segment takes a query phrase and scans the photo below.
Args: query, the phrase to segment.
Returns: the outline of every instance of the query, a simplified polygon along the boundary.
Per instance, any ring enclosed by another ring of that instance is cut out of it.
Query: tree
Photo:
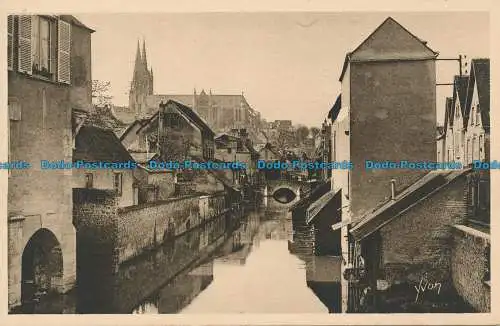
[[[309,135],[309,130],[306,126],[302,125],[300,125],[297,129],[296,133],[297,137],[297,140],[299,144],[304,142],[304,141]]]
[[[312,134],[312,136],[314,140],[319,133],[320,133],[320,129],[316,127],[311,127],[310,130],[311,136]]]
[[[110,94],[111,85],[109,81],[92,80],[92,101],[94,105],[101,106],[107,105],[111,104],[112,97]]]
[[[279,130],[276,139],[271,141],[279,148],[277,149],[282,150],[290,148],[288,147],[293,147],[296,139],[295,138],[293,133],[287,130]]]

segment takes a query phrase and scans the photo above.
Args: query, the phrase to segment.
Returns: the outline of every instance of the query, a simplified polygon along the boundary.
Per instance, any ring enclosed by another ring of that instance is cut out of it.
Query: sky
[[[155,94],[192,94],[194,87],[199,92],[203,89],[212,90],[213,94],[244,94],[250,105],[269,121],[277,119],[290,119],[295,124],[304,124],[308,126],[320,126],[340,91],[339,78],[346,52],[353,50],[390,15],[416,36],[428,42],[429,47],[440,53],[439,58],[456,58],[463,53],[467,58],[489,57],[489,13],[477,12],[392,13],[376,12],[366,13],[354,12],[232,13],[181,13],[85,14],[75,15],[86,25],[96,30],[92,37],[92,78],[110,82],[114,105],[128,105],[128,95],[138,39],[146,41],[148,63],[153,66]],[[458,71],[458,61],[437,61],[437,83],[449,83]],[[445,96],[451,96],[451,86],[437,86],[437,122],[443,123]]]

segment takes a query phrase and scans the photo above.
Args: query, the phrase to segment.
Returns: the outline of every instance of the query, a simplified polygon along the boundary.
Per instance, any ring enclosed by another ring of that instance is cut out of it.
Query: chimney
[[[459,56],[459,60],[460,68],[459,70],[460,76],[464,75],[468,75],[469,73],[468,60],[466,55],[460,54]]]
[[[391,179],[391,200],[395,200],[396,195],[396,191],[395,187],[396,189],[395,183],[396,185],[396,181],[395,179]]]
[[[196,110],[197,110],[197,93],[196,88],[194,88],[193,93],[193,109]]]

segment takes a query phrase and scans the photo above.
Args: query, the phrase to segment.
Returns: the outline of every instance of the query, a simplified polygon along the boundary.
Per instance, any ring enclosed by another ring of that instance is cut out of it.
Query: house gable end
[[[432,59],[436,57],[437,53],[432,50],[422,41],[393,19],[389,17],[350,54],[350,61],[367,61],[390,60],[417,60]]]

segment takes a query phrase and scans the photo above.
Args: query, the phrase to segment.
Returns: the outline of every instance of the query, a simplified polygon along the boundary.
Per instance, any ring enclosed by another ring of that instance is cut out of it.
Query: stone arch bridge
[[[310,188],[310,183],[305,181],[292,180],[282,179],[277,180],[267,180],[263,185],[260,192],[264,198],[272,198],[282,204],[291,205],[301,199],[303,193],[309,192]]]

